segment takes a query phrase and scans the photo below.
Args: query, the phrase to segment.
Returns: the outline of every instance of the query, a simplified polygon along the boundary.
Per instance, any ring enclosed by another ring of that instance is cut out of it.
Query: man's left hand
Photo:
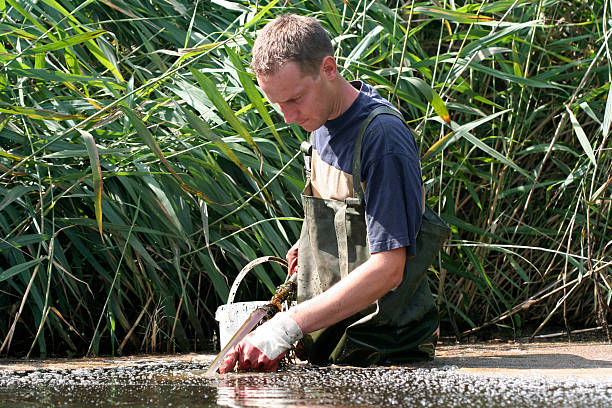
[[[286,255],[286,259],[288,263],[288,273],[291,277],[297,271],[298,259],[299,241],[298,241],[290,248]]]

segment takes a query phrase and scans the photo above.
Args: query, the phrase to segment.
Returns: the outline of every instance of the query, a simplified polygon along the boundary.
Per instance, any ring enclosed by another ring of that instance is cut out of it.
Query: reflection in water
[[[262,374],[253,373],[230,374],[219,378],[217,385],[217,402],[219,406],[230,407],[358,407],[464,407],[475,406],[492,408],[501,407],[543,407],[612,407],[612,383],[548,380],[536,378],[488,377],[462,374],[452,367],[420,369],[396,368],[381,368],[361,369],[337,367],[318,368],[308,366],[291,368],[275,373]]]
[[[612,407],[612,383],[576,380],[566,381],[550,379],[465,375],[452,366],[433,368],[382,368],[360,369],[345,367],[325,367],[297,366],[285,367],[275,373],[250,373],[228,374],[212,380],[205,377],[206,364],[156,362],[127,367],[80,369],[74,370],[0,371],[0,407],[52,407],[57,406],[81,408],[119,406],[142,407],[287,407],[432,407],[449,408],[474,406],[491,408]]]
[[[292,389],[272,387],[267,384],[265,379],[259,384],[254,384],[246,378],[238,376],[226,378],[220,378],[217,389],[217,404],[229,407],[251,407],[264,406],[269,408],[294,407],[306,406],[299,403],[291,393]]]
[[[346,389],[344,393],[334,386],[319,382],[320,377],[316,376],[305,381],[303,375],[309,373],[314,373],[314,368],[301,370],[293,368],[288,370],[275,373],[243,373],[226,375],[219,378],[217,386],[217,402],[219,406],[234,408],[243,407],[288,408],[319,407],[379,407],[383,405],[360,402]]]

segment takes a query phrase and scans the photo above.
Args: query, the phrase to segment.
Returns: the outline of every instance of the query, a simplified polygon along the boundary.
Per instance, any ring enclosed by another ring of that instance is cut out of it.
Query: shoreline
[[[511,342],[447,344],[439,345],[436,350],[436,357],[434,361],[404,365],[400,367],[420,369],[451,367],[460,373],[490,376],[497,375],[516,377],[540,377],[560,379],[587,379],[612,382],[612,344],[599,341],[577,342],[546,341],[529,343]],[[186,354],[153,354],[112,357],[33,359],[0,359],[0,369],[18,372],[70,370],[119,367],[171,363],[199,364],[206,365],[214,360],[215,354],[190,353]]]

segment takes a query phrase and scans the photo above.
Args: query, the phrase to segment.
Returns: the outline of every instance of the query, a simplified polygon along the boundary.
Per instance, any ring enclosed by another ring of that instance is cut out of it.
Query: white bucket
[[[245,302],[231,303],[219,306],[216,311],[215,318],[219,323],[219,327],[220,349],[223,349],[225,346],[243,324],[252,312],[257,308],[265,305],[270,302],[264,301],[252,301],[250,302]]]
[[[248,272],[261,263],[270,261],[275,262],[287,267],[285,259],[269,256],[254,259],[243,268],[237,276],[233,283],[228,296],[227,304],[218,307],[215,314],[215,318],[219,323],[219,329],[220,349],[222,350],[236,332],[244,323],[251,313],[258,307],[268,304],[270,301],[233,302],[239,285]]]

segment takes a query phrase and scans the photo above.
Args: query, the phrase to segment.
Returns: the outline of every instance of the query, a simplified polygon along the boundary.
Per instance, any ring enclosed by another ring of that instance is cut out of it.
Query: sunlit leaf
[[[446,107],[443,101],[440,97],[426,82],[419,78],[413,77],[403,77],[403,79],[410,83],[418,89],[432,106],[441,119],[447,123],[450,123],[450,116]]]
[[[26,50],[26,54],[35,54],[42,53],[59,50],[88,41],[106,33],[106,30],[94,30],[96,31],[87,32],[78,34],[71,37],[56,41],[52,43],[44,45],[36,46]]]
[[[470,24],[474,23],[495,21],[492,17],[477,14],[473,14],[431,6],[427,7],[418,6],[413,9],[414,13],[427,15],[436,18],[444,19],[459,23]]]
[[[250,77],[246,72],[237,54],[231,49],[227,47],[227,51],[233,64],[237,70],[237,74],[244,89],[251,102],[267,125],[282,149],[288,152],[288,149],[276,129],[276,127],[263,103],[262,96],[257,89]]]
[[[259,149],[254,140],[248,131],[235,115],[233,111],[213,82],[206,76],[200,72],[192,68],[190,68],[191,72],[214,105],[225,119],[240,136],[246,141],[259,153]]]
[[[272,0],[259,11],[251,20],[247,21],[244,27],[245,30],[251,26],[259,22],[264,15],[269,12],[269,10],[273,8],[279,0]]]
[[[35,119],[39,120],[44,119],[61,121],[63,120],[84,119],[87,117],[83,115],[66,114],[59,112],[52,111],[34,108],[28,108],[17,106],[4,106],[0,103],[0,112],[16,115],[23,115]]]
[[[594,155],[593,150],[587,136],[582,128],[571,110],[566,106],[567,111],[575,133],[581,145],[587,156],[590,160],[594,167],[597,167],[597,161]]]

